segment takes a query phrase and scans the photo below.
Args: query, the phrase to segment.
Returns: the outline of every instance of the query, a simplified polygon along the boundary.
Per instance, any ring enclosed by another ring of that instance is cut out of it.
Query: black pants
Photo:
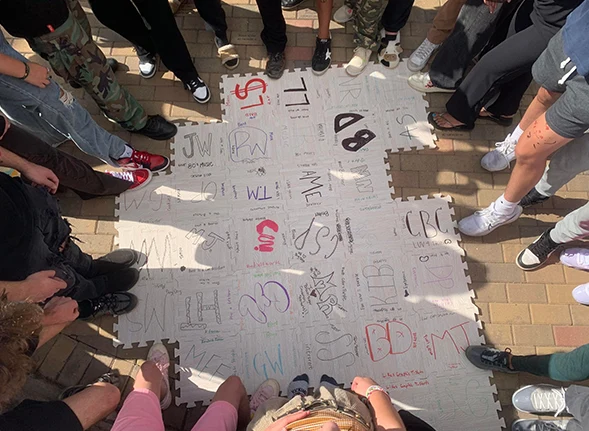
[[[381,21],[385,31],[392,32],[399,32],[406,24],[408,20],[415,0],[389,0],[387,7],[384,12]]]
[[[141,49],[153,54],[159,54],[163,64],[183,82],[188,82],[195,79],[199,76],[167,0],[90,0],[90,5],[97,19],[106,26],[119,34]],[[200,15],[214,27],[223,22],[219,29],[226,28],[225,15],[219,0],[195,0]]]
[[[514,115],[517,111],[522,98],[532,80],[531,69],[533,64],[544,50],[549,42],[550,38],[546,31],[540,31],[538,27],[533,24],[530,17],[529,8],[524,1],[511,21],[507,39],[483,56],[446,104],[447,111],[455,118],[464,124],[473,125],[483,107],[496,116],[507,115]]]
[[[58,178],[62,186],[72,189],[83,199],[87,199],[99,196],[117,195],[127,190],[133,183],[128,182],[94,170],[91,166],[77,158],[54,148],[19,126],[12,124],[0,143],[1,146],[29,161],[52,170]]]
[[[57,200],[44,189],[38,188],[24,184],[29,203],[32,207],[34,215],[34,231],[32,236],[28,262],[22,263],[27,266],[24,272],[27,276],[36,272],[46,270],[56,270],[56,276],[64,280],[67,285],[66,289],[59,292],[59,296],[66,296],[79,300],[98,298],[107,292],[107,287],[102,277],[95,279],[90,278],[92,269],[92,257],[81,250],[71,237],[71,228],[69,224],[61,215]],[[14,279],[9,275],[8,279]]]
[[[268,53],[273,54],[282,52],[285,50],[287,42],[286,29],[286,24],[281,7],[281,2],[278,0],[256,0],[258,7],[264,26],[264,28],[261,33],[261,38],[266,47]]]

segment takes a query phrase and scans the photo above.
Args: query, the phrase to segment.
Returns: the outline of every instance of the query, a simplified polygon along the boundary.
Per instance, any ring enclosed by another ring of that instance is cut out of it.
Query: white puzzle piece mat
[[[404,64],[393,72],[375,64],[357,78],[348,77],[342,68],[332,68],[322,77],[298,69],[273,82],[263,75],[223,77],[224,122],[180,127],[173,146],[175,164],[170,175],[158,175],[143,189],[124,193],[119,199],[118,247],[133,247],[149,256],[137,287],[132,290],[141,300],[135,311],[118,319],[118,341],[128,347],[161,340],[178,341],[178,403],[209,402],[219,384],[232,374],[240,376],[251,394],[264,379],[277,378],[284,390],[293,376],[305,372],[314,386],[324,372],[348,387],[356,375],[369,375],[385,387],[399,407],[411,410],[441,431],[455,430],[467,424],[478,431],[498,431],[503,424],[488,373],[474,368],[463,355],[467,345],[483,343],[462,256],[448,198],[392,199],[385,152],[435,147],[426,118],[426,102],[405,84],[408,73]]]

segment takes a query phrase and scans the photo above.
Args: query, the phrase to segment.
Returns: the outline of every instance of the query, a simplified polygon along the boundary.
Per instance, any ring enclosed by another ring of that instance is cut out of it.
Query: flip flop
[[[432,112],[430,112],[427,117],[429,122],[435,129],[444,131],[451,130],[460,130],[469,131],[474,129],[474,125],[466,125],[466,124],[448,127],[443,127],[437,124],[437,123],[434,118],[439,114]],[[446,123],[450,124],[449,121],[443,118],[443,119]]]
[[[236,68],[239,64],[239,55],[234,45],[232,44],[228,44],[218,48],[218,54],[221,59],[221,63],[227,68],[231,70]],[[232,65],[228,65],[227,62],[237,59],[236,64]]]
[[[482,119],[486,119],[495,123],[502,126],[507,127],[511,126],[513,122],[513,117],[503,117],[492,114],[490,112],[485,110],[485,111],[489,115],[479,115],[478,118]]]

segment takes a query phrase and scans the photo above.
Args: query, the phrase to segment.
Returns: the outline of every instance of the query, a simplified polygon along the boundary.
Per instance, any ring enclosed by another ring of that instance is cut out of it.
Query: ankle
[[[505,198],[505,195],[501,195],[495,202],[495,209],[499,214],[506,215],[512,214],[518,206],[519,201],[515,202],[510,201]]]

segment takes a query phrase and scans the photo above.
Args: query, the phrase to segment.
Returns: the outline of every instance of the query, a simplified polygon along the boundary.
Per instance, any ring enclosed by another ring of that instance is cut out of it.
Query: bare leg
[[[212,402],[219,401],[224,401],[233,405],[238,412],[238,428],[247,424],[250,420],[250,408],[246,390],[238,376],[231,376],[220,386],[213,398]]]
[[[330,38],[330,33],[329,28],[331,16],[333,5],[333,0],[316,0],[316,4],[319,24],[318,35],[319,39],[326,39]]]
[[[555,132],[547,125],[544,112],[524,131],[520,138],[516,147],[516,164],[513,170],[504,195],[505,199],[509,202],[517,203],[536,185],[542,176],[545,168],[548,157],[557,150],[572,140],[572,139],[562,137]]]
[[[118,388],[111,384],[98,382],[76,394],[63,400],[72,410],[79,420],[85,430],[95,424],[115,410],[120,400],[120,392]]]
[[[162,379],[162,374],[155,364],[150,361],[146,361],[140,368],[139,372],[135,378],[134,389],[147,389],[154,393],[160,400],[162,397],[161,391]]]
[[[547,111],[549,107],[555,103],[562,94],[560,93],[551,92],[542,87],[541,87],[520,121],[519,126],[522,130],[525,130],[532,125],[534,121]]]

